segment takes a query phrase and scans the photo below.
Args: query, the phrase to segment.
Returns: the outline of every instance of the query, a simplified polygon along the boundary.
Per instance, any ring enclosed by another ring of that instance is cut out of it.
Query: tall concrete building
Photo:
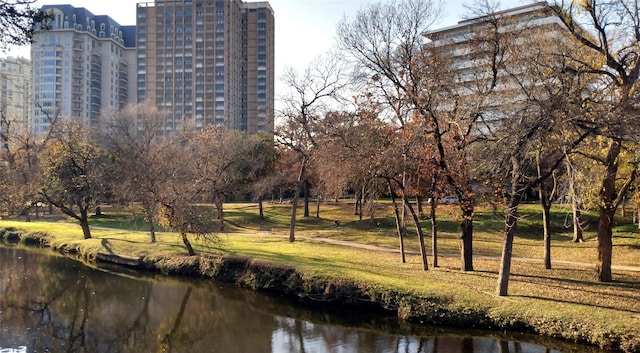
[[[251,133],[273,132],[274,90],[274,14],[268,2],[245,2],[238,0],[158,0],[137,4],[137,102],[147,102],[164,110],[167,116],[163,134],[184,130],[199,130],[209,126],[222,126]]]
[[[464,20],[455,25],[430,31],[424,35],[430,40],[429,45],[438,49],[450,60],[450,68],[453,75],[452,84],[461,95],[476,96],[489,90],[493,82],[493,58],[490,52],[491,46],[482,42],[492,40],[491,33],[493,26],[497,26],[497,30],[505,43],[509,44],[511,53],[524,53],[519,55],[505,54],[500,57],[500,65],[511,67],[511,73],[499,68],[496,79],[497,85],[486,100],[487,109],[483,118],[498,121],[521,107],[517,103],[527,99],[519,86],[512,78],[511,74],[518,71],[517,67],[525,65],[532,41],[543,43],[563,43],[568,47],[570,43],[570,37],[564,24],[549,4],[543,1],[498,11],[487,15]],[[443,104],[444,109],[451,108]]]
[[[33,69],[32,85],[33,91],[33,105],[28,128],[33,132],[39,134],[48,130],[53,119],[65,119],[74,118],[82,120],[90,126],[98,128],[103,126],[105,117],[131,103],[135,102],[135,80],[130,80],[135,71],[135,43],[135,26],[122,26],[106,15],[95,15],[84,8],[76,8],[70,5],[46,5],[41,9],[53,13],[53,18],[48,25],[49,30],[36,32],[31,49]]]
[[[31,72],[31,64],[29,60],[24,58],[8,57],[6,58],[0,58],[0,114],[2,114],[2,123],[0,126],[5,133],[21,133],[26,131],[27,127],[27,123],[30,111],[30,98]]]

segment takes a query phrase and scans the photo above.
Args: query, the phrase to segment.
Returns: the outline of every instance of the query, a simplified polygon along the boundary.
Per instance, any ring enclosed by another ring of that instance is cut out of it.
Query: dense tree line
[[[434,45],[429,33],[442,10],[438,3],[427,0],[406,0],[371,4],[337,24],[337,49],[311,63],[302,74],[291,68],[282,79],[290,90],[283,95],[274,136],[251,136],[221,128],[211,128],[197,132],[176,132],[168,139],[155,134],[165,125],[163,113],[143,104],[113,115],[107,134],[101,135],[76,122],[50,117],[53,128],[44,137],[13,133],[9,128],[3,129],[0,177],[2,213],[23,214],[43,202],[80,221],[86,238],[90,237],[88,214],[105,201],[138,204],[149,225],[150,241],[155,241],[155,225],[161,224],[179,234],[191,255],[190,235],[211,239],[211,234],[224,230],[224,202],[249,197],[257,201],[287,197],[293,198],[289,240],[294,241],[299,196],[303,198],[304,216],[309,217],[309,197],[332,199],[348,193],[355,195],[354,214],[375,222],[374,201],[384,195],[392,200],[402,262],[406,261],[403,240],[410,228],[418,234],[424,271],[428,269],[423,218],[429,217],[433,266],[437,266],[437,201],[448,194],[460,201],[460,270],[473,271],[473,220],[476,203],[485,202],[505,210],[504,244],[497,293],[507,295],[513,240],[517,233],[518,205],[534,192],[540,201],[544,227],[545,267],[551,268],[551,237],[548,218],[553,201],[573,204],[574,241],[582,241],[580,211],[588,206],[599,211],[597,279],[611,282],[612,232],[616,210],[626,197],[635,198],[638,157],[638,78],[640,71],[640,17],[637,0],[567,2],[543,8],[544,15],[558,18],[557,26],[547,27],[496,15],[496,5],[486,0],[469,8],[472,16],[483,16],[466,42],[464,60],[474,68],[472,80],[459,71],[462,58],[452,55],[453,44]],[[198,205],[204,203],[215,204],[215,215]],[[423,200],[430,200],[429,216],[424,213]]]
[[[137,206],[148,222],[151,242],[155,242],[155,226],[160,224],[180,235],[190,255],[196,254],[190,243],[189,235],[214,240],[213,234],[224,229],[224,201],[230,198],[243,198],[251,192],[258,179],[270,174],[273,163],[277,155],[272,136],[247,135],[238,131],[212,127],[199,133],[179,132],[170,138],[158,138],[159,128],[164,125],[164,115],[152,107],[142,104],[117,113],[107,133],[102,134],[73,120],[57,122],[46,136],[32,137],[27,134],[8,134],[8,148],[2,152],[4,162],[1,167],[2,210],[4,214],[27,215],[42,204],[50,205],[78,221],[82,227],[84,238],[91,238],[89,219],[104,204],[129,204]],[[204,203],[215,205],[217,213],[212,215],[208,208],[199,206]]]

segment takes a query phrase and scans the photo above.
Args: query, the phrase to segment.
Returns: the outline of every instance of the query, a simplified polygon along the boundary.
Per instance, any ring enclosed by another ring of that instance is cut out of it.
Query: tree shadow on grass
[[[113,255],[114,253],[112,249],[108,239],[104,238],[101,240],[101,244],[102,246],[109,254]]]
[[[532,299],[547,301],[555,303],[561,303],[577,305],[583,305],[590,306],[596,308],[618,311],[626,312],[636,314],[640,314],[640,310],[625,308],[617,306],[605,305],[589,303],[562,299],[545,297],[532,295],[514,295],[511,297],[516,297]]]
[[[640,313],[640,308],[634,309],[623,307],[625,302],[634,304],[640,302],[640,283],[631,280],[627,281],[626,280],[607,283],[603,283],[586,280],[553,277],[540,275],[512,274],[514,281],[532,284],[539,288],[548,288],[550,292],[557,293],[562,291],[575,292],[580,292],[579,297],[585,299],[572,301],[562,298],[558,295],[546,297],[538,296],[534,294],[528,295],[514,295],[517,296],[575,304],[586,305],[602,308],[632,312],[633,313]],[[607,298],[607,302],[614,300],[619,305],[615,306],[607,305],[598,299]],[[583,271],[591,273],[591,269]]]

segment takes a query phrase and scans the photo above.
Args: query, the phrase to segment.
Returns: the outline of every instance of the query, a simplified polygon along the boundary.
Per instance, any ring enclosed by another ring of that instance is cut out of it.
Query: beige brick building
[[[175,131],[199,129],[214,125],[245,131],[249,133],[273,132],[274,98],[274,14],[268,2],[245,2],[238,0],[158,0],[138,4],[136,13],[137,71],[137,102],[147,101],[165,111],[167,115],[163,133],[170,134]]]
[[[30,92],[31,66],[30,61],[24,58],[8,57],[6,58],[0,58],[0,109],[3,119],[1,128],[5,130],[4,132],[19,133],[26,131],[28,118],[30,110]]]

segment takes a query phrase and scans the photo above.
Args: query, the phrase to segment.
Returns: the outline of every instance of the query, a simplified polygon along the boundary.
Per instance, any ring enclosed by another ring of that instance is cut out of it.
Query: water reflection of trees
[[[36,254],[16,249],[0,248],[0,338],[0,342],[6,347],[28,346],[28,351],[118,353],[141,352],[294,352],[330,352],[439,353],[444,352],[467,353],[491,352],[502,353],[538,353],[549,352],[540,346],[510,342],[502,336],[495,338],[466,338],[442,336],[444,330],[438,329],[426,334],[415,332],[403,336],[397,325],[379,318],[366,321],[355,330],[343,322],[357,322],[344,311],[337,316],[315,311],[300,312],[276,300],[252,292],[220,289],[219,284],[201,281],[154,280],[116,275],[84,266],[66,258]],[[382,331],[368,327],[383,327]],[[323,322],[319,326],[312,322]]]
[[[30,351],[66,352],[102,352],[106,353],[152,351],[193,352],[224,351],[229,352],[270,352],[270,335],[274,325],[273,319],[266,315],[255,315],[255,311],[240,302],[227,302],[208,287],[196,287],[177,282],[155,282],[116,276],[80,265],[70,265],[67,259],[11,253],[0,257],[0,267],[2,274],[0,285],[1,301],[3,314],[0,318],[4,327],[11,327],[12,337],[1,337],[0,342],[16,346],[28,344]],[[65,268],[61,268],[57,260],[66,261]]]
[[[278,317],[278,328],[274,333],[274,352],[325,352],[329,353],[348,352],[397,353],[523,353],[548,353],[552,351],[539,345],[508,341],[498,338],[489,338],[466,336],[419,337],[415,336],[381,336],[379,332],[373,332],[354,330],[347,330],[343,327],[317,326],[310,323],[285,317]]]

